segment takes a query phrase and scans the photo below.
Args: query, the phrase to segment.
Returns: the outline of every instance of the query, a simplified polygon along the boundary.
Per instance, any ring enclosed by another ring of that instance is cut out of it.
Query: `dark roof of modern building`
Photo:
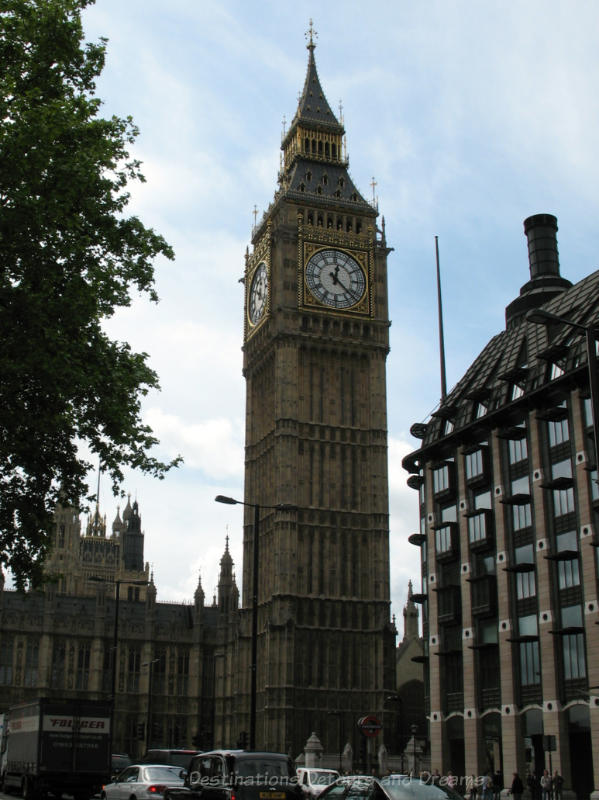
[[[413,472],[446,442],[454,444],[457,436],[466,443],[471,435],[474,442],[479,431],[502,424],[498,416],[504,418],[513,410],[515,420],[522,417],[522,406],[539,406],[555,404],[556,398],[572,380],[574,376],[583,375],[586,381],[587,358],[585,336],[568,324],[555,323],[548,327],[523,318],[492,338],[429,420],[412,426],[412,433],[422,440],[422,447],[404,458],[404,467]],[[599,270],[542,304],[541,309],[563,317],[582,326],[599,324]],[[518,391],[514,394],[515,384],[522,392]]]

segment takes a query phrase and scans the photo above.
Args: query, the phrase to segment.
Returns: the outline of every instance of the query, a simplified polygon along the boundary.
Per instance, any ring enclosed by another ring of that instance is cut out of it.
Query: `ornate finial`
[[[309,40],[307,45],[307,49],[313,51],[315,47],[314,38],[318,36],[318,34],[313,26],[313,21],[310,17],[309,24],[309,29],[305,33],[305,37],[310,39]]]
[[[282,136],[284,139],[286,132],[286,119],[285,115],[283,115],[282,124]]]
[[[411,579],[410,578],[408,585],[408,598],[411,599],[412,597],[413,591],[413,587]]]
[[[343,106],[341,98],[339,101],[339,121],[342,125],[343,123]]]
[[[373,195],[373,202],[376,202],[375,191],[375,189],[377,185],[377,183],[373,175],[370,185],[372,187]]]
[[[225,552],[228,553],[229,551],[229,537],[227,533],[226,537],[226,541]]]

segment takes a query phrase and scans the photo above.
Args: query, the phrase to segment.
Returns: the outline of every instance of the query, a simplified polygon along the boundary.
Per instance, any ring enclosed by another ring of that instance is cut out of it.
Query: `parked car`
[[[110,783],[104,786],[101,793],[101,800],[145,800],[162,796],[167,788],[183,786],[184,778],[186,771],[179,767],[156,764],[135,764],[127,767]]]
[[[331,784],[340,777],[338,770],[324,769],[317,769],[301,767],[297,769],[298,784],[305,798],[315,798],[319,796],[325,788]]]
[[[429,780],[425,780],[397,774],[391,774],[380,779],[363,775],[343,776],[328,787],[320,794],[319,800],[374,800],[463,800],[459,794],[445,785],[438,785]]]
[[[119,774],[123,769],[131,765],[132,761],[128,754],[114,754],[114,752],[111,756],[111,776],[115,776]]]
[[[169,788],[165,793],[163,800],[221,800],[225,797],[235,796],[235,800],[302,800],[293,763],[287,755],[278,753],[237,750],[216,750],[193,756],[184,787]]]
[[[147,751],[142,760],[142,763],[157,764],[162,764],[181,767],[187,770],[191,761],[192,757],[200,753],[201,751],[191,749],[179,748],[152,748]]]

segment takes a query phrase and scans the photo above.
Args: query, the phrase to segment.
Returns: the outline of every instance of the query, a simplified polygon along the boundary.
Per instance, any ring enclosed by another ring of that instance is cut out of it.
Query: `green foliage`
[[[129,199],[126,188],[130,180],[143,180],[139,163],[127,153],[138,132],[130,118],[102,119],[94,82],[104,67],[105,41],[84,44],[80,12],[94,0],[2,0],[0,7],[0,348],[0,564],[10,567],[19,586],[39,581],[49,542],[54,507],[58,497],[77,506],[87,491],[86,476],[92,465],[81,456],[81,444],[111,477],[115,493],[122,478],[122,467],[131,466],[161,478],[169,467],[148,454],[157,439],[141,420],[140,398],[159,383],[144,354],[133,353],[127,344],[110,340],[102,329],[102,320],[129,303],[134,289],[157,301],[153,279],[153,261],[159,254],[173,259],[172,249],[160,235],[124,213]]]

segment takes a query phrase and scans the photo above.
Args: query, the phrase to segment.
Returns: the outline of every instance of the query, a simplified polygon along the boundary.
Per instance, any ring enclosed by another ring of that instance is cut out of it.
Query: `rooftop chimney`
[[[521,289],[519,296],[506,307],[506,327],[510,328],[519,323],[527,312],[544,304],[553,297],[572,286],[571,282],[560,276],[559,260],[556,235],[558,229],[556,217],[550,214],[538,214],[527,218],[524,222],[524,230],[528,243],[530,279]]]

